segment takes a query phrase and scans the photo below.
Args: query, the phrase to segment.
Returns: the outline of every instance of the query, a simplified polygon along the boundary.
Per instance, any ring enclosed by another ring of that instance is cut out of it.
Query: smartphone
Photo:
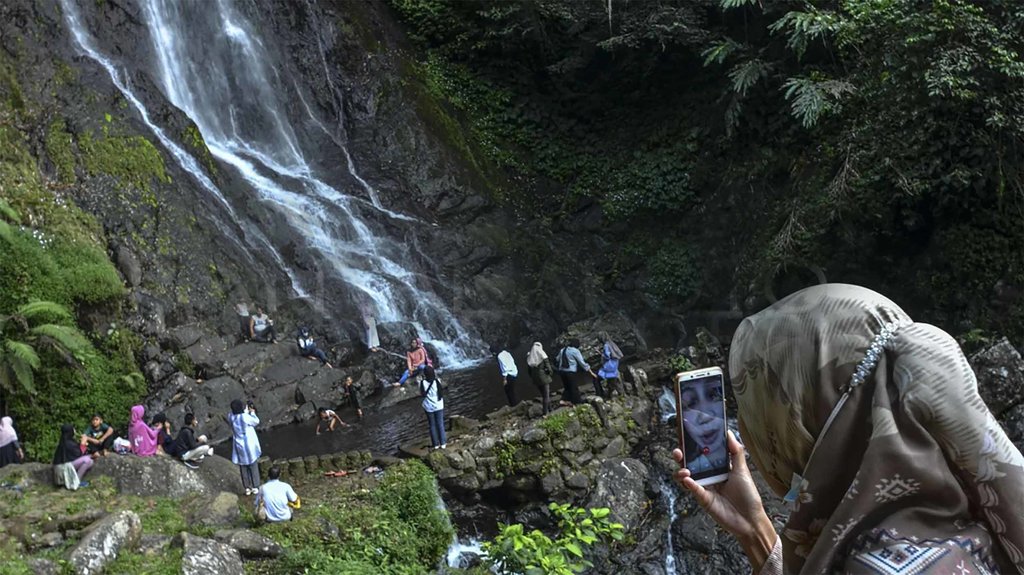
[[[709,485],[726,481],[731,467],[727,446],[723,371],[718,366],[680,373],[675,376],[676,415],[679,446],[684,455],[684,466],[691,471],[691,477],[700,485]]]

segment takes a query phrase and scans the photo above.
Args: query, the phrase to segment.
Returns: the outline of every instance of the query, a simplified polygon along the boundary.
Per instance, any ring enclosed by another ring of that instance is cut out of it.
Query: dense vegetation
[[[0,59],[0,349],[0,410],[12,414],[29,458],[45,460],[51,456],[62,422],[73,423],[82,431],[94,411],[104,413],[111,423],[125,424],[129,407],[146,393],[134,354],[141,343],[136,335],[117,324],[125,302],[125,288],[107,253],[105,233],[93,217],[76,206],[67,193],[76,176],[80,156],[85,172],[124,178],[125,185],[147,185],[153,170],[160,169],[153,176],[164,179],[159,153],[142,138],[119,138],[109,133],[110,118],[106,118],[99,137],[78,141],[79,155],[74,152],[76,143],[64,129],[63,121],[46,121],[52,111],[27,99],[11,69]],[[38,134],[43,133],[45,156],[39,153]],[[145,157],[149,169],[136,169],[139,157]],[[84,322],[88,316],[107,318],[113,321]],[[48,162],[55,168],[51,177],[42,168]]]
[[[463,148],[483,170],[510,176],[488,180],[526,218],[554,228],[577,225],[574,217],[599,204],[605,233],[618,245],[599,259],[604,287],[611,290],[624,275],[641,273],[639,287],[668,305],[692,302],[696,293],[713,303],[731,295],[738,301],[819,278],[867,284],[893,296],[915,313],[958,330],[980,327],[1020,334],[1024,312],[1019,299],[1024,283],[1022,153],[1024,129],[1024,6],[1008,0],[833,0],[812,2],[737,0],[642,0],[595,2],[553,0],[495,3],[484,0],[390,0],[423,53],[419,67],[427,85],[470,135]]]

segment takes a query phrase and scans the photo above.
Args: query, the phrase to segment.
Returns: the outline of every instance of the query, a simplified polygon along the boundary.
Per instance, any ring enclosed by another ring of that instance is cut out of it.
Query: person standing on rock
[[[256,510],[257,517],[268,522],[290,521],[292,517],[292,509],[297,509],[301,507],[301,501],[290,484],[280,481],[280,467],[272,466],[268,473],[268,481],[255,491],[259,495],[256,499]]]
[[[352,376],[347,376],[344,381],[344,396],[352,407],[355,408],[357,415],[360,419],[363,417],[363,412],[360,401],[359,394],[361,390],[361,386],[354,383]]]
[[[496,357],[503,384],[503,389],[506,395],[509,406],[516,406],[519,402],[515,390],[515,386],[518,376],[518,368],[511,353],[496,344],[491,344],[490,349],[491,353]]]
[[[251,320],[249,308],[249,303],[239,302],[235,306],[237,317],[238,315],[240,335],[243,341],[249,341],[251,332]]]
[[[145,408],[141,405],[136,405],[131,408],[130,422],[129,426],[128,437],[133,453],[138,456],[143,457],[150,457],[157,453],[158,446],[159,430],[151,427],[144,420]]]
[[[606,332],[602,332],[598,335],[603,342],[602,349],[602,358],[603,364],[598,373],[598,378],[604,382],[603,391],[607,393],[606,397],[610,398],[613,391],[617,392],[620,396],[624,395],[624,388],[622,384],[619,369],[619,362],[623,358],[623,354],[621,350],[610,337]]]
[[[64,424],[61,428],[61,436],[56,448],[53,460],[54,470],[54,478],[57,485],[63,486],[72,491],[76,490],[80,487],[87,487],[88,483],[81,480],[94,464],[93,458],[88,454],[84,452],[84,447],[81,442],[76,440],[76,434],[73,424]]]
[[[255,430],[260,421],[252,404],[247,406],[239,399],[235,399],[230,403],[231,411],[229,418],[232,427],[233,441],[232,462],[239,466],[242,482],[246,495],[253,495],[258,492],[259,476],[258,460],[262,454],[260,443]]]
[[[586,372],[592,379],[597,377],[585,361],[579,349],[580,343],[579,338],[572,338],[560,351],[556,360],[556,368],[563,385],[562,399],[559,403],[564,406],[576,405],[583,402],[580,392],[580,382]]]
[[[423,397],[422,406],[427,416],[431,442],[434,449],[446,449],[446,438],[443,413],[444,403],[442,385],[432,366],[426,366],[421,380],[419,384],[421,397]]]
[[[302,327],[299,331],[297,338],[297,344],[300,355],[307,358],[314,358],[320,361],[322,365],[331,368],[333,367],[329,362],[325,353],[317,347],[313,338],[308,328]]]
[[[9,464],[20,463],[24,460],[24,454],[15,431],[12,418],[8,416],[4,416],[0,421],[0,468]]]
[[[528,371],[533,382],[540,393],[542,400],[543,412],[544,416],[550,412],[550,385],[552,381],[553,370],[549,358],[540,342],[534,342],[527,356]]]
[[[256,313],[250,318],[249,329],[249,338],[253,341],[272,343],[277,343],[277,339],[272,320],[267,315],[261,307],[257,306]]]
[[[412,374],[419,375],[427,367],[432,365],[429,355],[421,339],[418,337],[413,339],[410,345],[410,349],[406,354],[407,367],[398,381],[393,384],[395,387],[402,386]]]

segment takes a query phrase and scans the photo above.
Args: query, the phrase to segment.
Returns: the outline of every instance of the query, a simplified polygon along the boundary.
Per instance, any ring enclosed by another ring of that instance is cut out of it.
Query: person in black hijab
[[[80,481],[93,465],[93,460],[91,456],[83,452],[80,441],[76,439],[75,428],[70,424],[63,424],[61,428],[61,435],[54,453],[53,463],[56,483],[74,491],[79,487],[88,486],[88,482]]]

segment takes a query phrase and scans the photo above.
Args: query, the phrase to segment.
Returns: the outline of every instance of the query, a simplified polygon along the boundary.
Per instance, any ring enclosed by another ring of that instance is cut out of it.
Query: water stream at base
[[[367,304],[378,322],[406,322],[416,326],[422,338],[432,343],[447,366],[469,366],[482,355],[483,344],[463,327],[430,286],[431,278],[415,270],[409,248],[411,229],[399,231],[408,237],[395,237],[394,225],[423,226],[414,219],[384,208],[374,188],[360,176],[345,141],[339,108],[339,130],[331,133],[314,113],[296,81],[284,82],[276,66],[275,52],[230,0],[179,3],[166,0],[139,0],[156,57],[153,73],[168,100],[194,121],[213,157],[236,170],[248,186],[244,200],[232,200],[201,169],[198,162],[150,119],[150,114],[132,89],[126,69],[103,54],[84,25],[76,0],[59,0],[65,20],[80,50],[106,70],[115,84],[171,156],[222,206],[235,229],[240,230],[249,247],[268,252],[291,280],[292,289],[300,297],[310,297],[292,269],[256,223],[241,215],[232,201],[254,201],[266,207],[287,224],[291,236],[317,254],[327,270],[346,285],[353,304]],[[305,124],[326,133],[338,151],[314,150],[314,154],[330,159],[331,152],[339,152],[354,183],[344,190],[321,178],[298,137]],[[387,235],[374,227],[374,215],[382,215],[393,223]],[[306,115],[296,118],[289,114],[286,101],[300,101]]]
[[[673,545],[672,528],[678,516],[675,507],[677,496],[677,489],[666,481],[660,481],[659,488],[662,501],[665,506],[669,516],[669,526],[666,532],[666,544],[665,571],[666,575],[678,575]]]

